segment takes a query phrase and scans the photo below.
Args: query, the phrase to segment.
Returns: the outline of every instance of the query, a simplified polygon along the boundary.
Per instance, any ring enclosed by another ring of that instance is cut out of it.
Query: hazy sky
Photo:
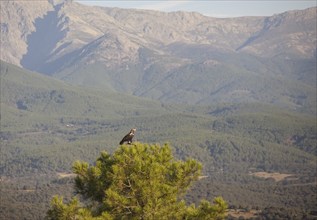
[[[135,1],[130,0],[128,1],[119,0],[115,1],[105,0],[76,0],[79,2],[85,4],[109,7],[130,8],[147,9],[165,11],[169,12],[172,11],[195,11],[203,14],[208,16],[217,17],[227,17],[250,16],[269,16],[275,14],[284,12],[290,10],[300,9],[304,9],[310,7],[316,7],[316,0],[305,0],[299,1],[291,0],[277,1],[273,0],[265,1],[256,0],[240,1],[236,0],[232,1],[222,0],[223,1],[205,0],[196,1],[192,0],[184,0],[172,1],[168,0],[162,1],[147,1],[143,0]]]

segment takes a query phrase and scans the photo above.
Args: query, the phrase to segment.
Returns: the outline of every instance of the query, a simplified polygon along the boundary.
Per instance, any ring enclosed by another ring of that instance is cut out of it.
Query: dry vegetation
[[[230,216],[234,218],[238,218],[249,219],[257,217],[257,215],[261,212],[258,210],[249,210],[247,211],[243,209],[229,209],[228,212],[228,216]]]
[[[256,172],[254,173],[250,173],[250,175],[258,177],[267,179],[270,178],[271,178],[278,182],[283,180],[289,177],[295,176],[292,174],[285,174],[276,172],[272,173],[264,172]]]

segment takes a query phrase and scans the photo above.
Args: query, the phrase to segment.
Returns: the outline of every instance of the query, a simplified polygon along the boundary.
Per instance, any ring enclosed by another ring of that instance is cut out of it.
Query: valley
[[[287,209],[283,211],[291,215],[295,212],[307,216],[314,208],[315,183],[316,141],[316,128],[315,117],[311,115],[283,109],[272,105],[256,103],[242,104],[196,105],[164,104],[151,100],[112,92],[108,94],[100,91],[72,85],[35,73],[26,71],[11,64],[1,62],[1,153],[1,182],[3,194],[2,213],[10,219],[16,219],[24,215],[32,218],[41,219],[45,213],[52,195],[64,193],[66,199],[72,195],[73,178],[71,174],[71,165],[77,160],[92,162],[102,151],[114,152],[120,139],[133,126],[138,128],[135,141],[147,143],[171,144],[178,159],[193,158],[203,163],[203,174],[207,177],[200,180],[186,197],[187,201],[194,202],[201,198],[211,199],[220,195],[234,208],[238,207],[264,209],[272,206]],[[250,175],[250,172],[285,173],[292,176],[278,181]],[[25,108],[20,108],[17,103],[20,99]],[[10,211],[10,207],[20,212]],[[291,136],[295,141],[288,141]],[[52,86],[53,90],[48,89]]]

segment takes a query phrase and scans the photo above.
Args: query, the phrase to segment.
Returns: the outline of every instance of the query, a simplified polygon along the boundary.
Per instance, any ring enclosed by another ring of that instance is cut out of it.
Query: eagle
[[[132,140],[134,136],[136,129],[137,128],[132,128],[134,129],[131,129],[129,133],[123,137],[123,138],[120,142],[119,144],[121,145],[125,142],[128,142],[126,143],[131,144],[132,142]]]

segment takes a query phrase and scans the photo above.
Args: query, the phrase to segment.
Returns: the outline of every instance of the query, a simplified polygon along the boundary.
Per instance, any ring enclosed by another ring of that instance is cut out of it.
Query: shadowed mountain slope
[[[311,113],[316,113],[316,28],[316,7],[298,11],[291,11],[269,17],[213,18],[196,13],[182,12],[167,13],[154,11],[85,6],[72,1],[53,1],[43,2],[35,7],[31,2],[23,2],[1,1],[1,42],[2,46],[1,59],[41,73],[50,75],[73,84],[82,85],[109,91],[116,91],[138,96],[147,97],[165,102],[187,103],[192,104],[222,102],[248,102],[253,101],[269,103]]]

